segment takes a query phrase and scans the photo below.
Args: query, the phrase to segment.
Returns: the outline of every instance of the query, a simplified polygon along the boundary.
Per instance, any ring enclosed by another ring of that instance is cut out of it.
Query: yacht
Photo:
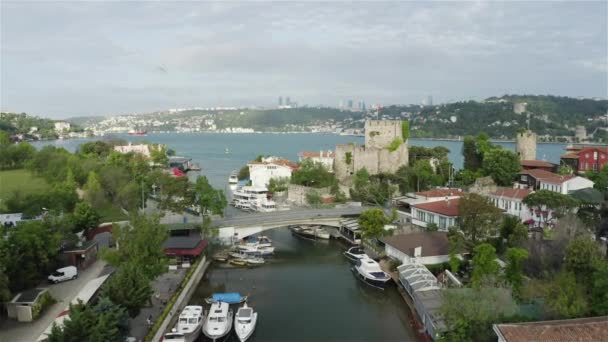
[[[238,309],[236,314],[235,327],[236,334],[238,338],[241,342],[245,342],[250,338],[254,331],[256,326],[258,313],[256,312],[245,303]]]
[[[364,282],[369,285],[380,289],[384,289],[385,285],[391,278],[387,273],[382,270],[377,262],[370,258],[367,257],[359,259],[356,265],[351,268],[357,277]]]
[[[262,235],[260,235],[260,236],[248,238],[246,244],[249,245],[256,245],[260,247],[272,247],[272,241],[269,237]]]
[[[229,308],[229,304],[225,302],[216,302],[211,305],[208,315],[203,325],[203,334],[214,341],[227,335],[231,331],[233,319],[233,311]]]
[[[356,262],[363,258],[368,258],[364,251],[361,247],[357,246],[349,248],[349,249],[343,253],[347,258],[353,262]]]
[[[230,174],[228,182],[230,185],[234,185],[238,184],[238,175],[236,171],[234,171]]]
[[[260,246],[256,244],[254,245],[242,244],[244,245],[237,245],[236,248],[239,252],[252,256],[265,256],[272,255],[274,252],[274,247],[270,246]]]
[[[203,324],[204,311],[202,306],[190,305],[185,307],[181,313],[180,313],[176,327],[171,330],[171,332],[165,334],[163,338],[164,341],[179,342],[193,342],[197,340],[201,333],[201,329]]]

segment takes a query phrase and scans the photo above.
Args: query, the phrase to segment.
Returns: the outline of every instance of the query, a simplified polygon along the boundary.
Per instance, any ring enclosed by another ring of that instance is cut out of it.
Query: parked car
[[[78,271],[76,267],[74,266],[66,266],[68,267],[59,268],[48,277],[48,280],[53,283],[58,283],[63,281],[76,279],[78,276]]]

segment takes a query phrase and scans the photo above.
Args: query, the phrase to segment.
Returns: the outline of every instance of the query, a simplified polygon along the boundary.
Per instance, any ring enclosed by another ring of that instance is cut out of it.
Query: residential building
[[[312,160],[313,162],[322,164],[328,171],[333,172],[333,165],[335,156],[334,152],[329,150],[327,151],[320,150],[319,152],[309,151],[304,151],[299,153],[299,161],[301,162],[306,159]]]
[[[568,146],[566,149],[566,153],[560,157],[561,163],[563,165],[569,165],[576,172],[583,173],[589,170],[601,170],[604,165],[608,164],[608,147],[594,146]]]
[[[439,188],[426,191],[411,193],[407,193],[405,196],[393,198],[393,204],[397,211],[398,215],[398,220],[403,223],[407,223],[412,221],[412,205],[417,204],[459,198],[464,194],[461,189],[451,188]]]
[[[516,323],[494,324],[493,329],[498,338],[497,342],[527,342],[531,341],[540,342],[569,341],[603,341],[608,334],[608,316],[600,316],[598,317],[591,317],[572,319]]]
[[[250,178],[252,187],[257,188],[267,188],[270,181],[269,179],[290,178],[293,171],[298,169],[298,165],[288,160],[275,157],[268,157],[259,162],[253,161],[247,164],[249,168]]]
[[[540,169],[534,169],[530,170],[524,170],[519,173],[517,181],[516,187],[521,188],[526,188],[537,191],[538,190],[547,190],[557,192],[563,194],[567,194],[573,191],[593,187],[594,183],[589,179],[574,175],[561,175]]]
[[[544,170],[549,172],[553,172],[557,171],[557,165],[546,161],[536,160],[521,160],[520,163],[522,169],[524,170],[539,169]]]
[[[431,223],[435,223],[438,227],[440,231],[447,231],[449,227],[455,226],[459,215],[459,211],[458,207],[460,198],[453,199],[450,199],[424,203],[414,204],[412,207],[412,224],[424,227]]]
[[[65,131],[70,130],[71,126],[70,123],[62,121],[60,121],[54,123],[54,128],[56,132],[61,132]]]
[[[381,239],[385,246],[386,255],[404,263],[417,263],[426,265],[442,263],[449,261],[449,243],[446,232],[418,232],[416,233],[404,234],[385,237]]]
[[[525,188],[520,189],[518,188],[500,188],[495,191],[488,194],[489,197],[494,205],[504,211],[504,213],[520,218],[521,222],[526,222],[532,218],[532,214],[527,206],[521,201],[527,196],[533,192],[532,190]]]

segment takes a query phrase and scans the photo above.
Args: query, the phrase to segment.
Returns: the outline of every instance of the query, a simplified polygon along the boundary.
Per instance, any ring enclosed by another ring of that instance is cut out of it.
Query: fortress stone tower
[[[368,120],[365,124],[365,146],[358,146],[354,144],[341,144],[336,146],[336,150],[334,164],[334,170],[337,177],[341,182],[347,181],[358,171],[363,168],[366,168],[370,175],[382,173],[393,173],[400,167],[408,164],[408,152],[407,141],[403,136],[402,121],[398,120]]]
[[[537,139],[537,135],[528,129],[527,131],[523,132],[517,134],[516,143],[516,150],[521,160],[536,160]]]

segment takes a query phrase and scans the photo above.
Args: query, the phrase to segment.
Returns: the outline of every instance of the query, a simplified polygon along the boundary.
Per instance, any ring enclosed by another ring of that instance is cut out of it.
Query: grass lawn
[[[50,189],[50,185],[42,178],[35,176],[30,172],[24,169],[0,171],[0,199],[7,199],[15,190],[19,190],[23,195],[42,191],[46,191]]]
[[[97,213],[101,216],[101,222],[110,222],[123,221],[128,219],[128,216],[123,213],[119,208],[110,204],[108,204],[103,207],[99,209],[96,209]]]

